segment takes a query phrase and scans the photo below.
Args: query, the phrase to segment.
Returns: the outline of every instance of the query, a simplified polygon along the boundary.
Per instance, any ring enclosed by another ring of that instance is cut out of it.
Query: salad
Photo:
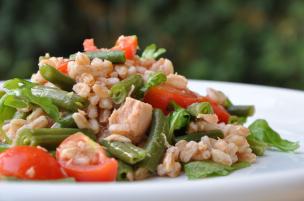
[[[169,59],[161,57],[167,50],[159,48],[154,44],[147,46],[141,53],[137,53],[139,49],[137,36],[120,36],[112,48],[97,48],[93,39],[85,39],[83,43],[84,51],[71,54],[68,58],[46,55],[39,58],[39,70],[31,77],[30,81],[17,78],[5,81],[2,85],[0,96],[0,180],[51,180],[58,181],[65,180],[94,182],[142,180],[153,177],[177,177],[184,173],[190,180],[212,176],[224,176],[236,170],[247,167],[255,163],[257,156],[262,156],[267,148],[271,148],[286,152],[294,151],[299,147],[298,143],[282,139],[279,134],[270,127],[266,120],[258,119],[248,127],[244,126],[246,119],[254,114],[255,109],[253,105],[236,105],[222,92],[208,87],[206,95],[200,95],[187,88],[188,81],[185,77],[174,72],[173,64]]]

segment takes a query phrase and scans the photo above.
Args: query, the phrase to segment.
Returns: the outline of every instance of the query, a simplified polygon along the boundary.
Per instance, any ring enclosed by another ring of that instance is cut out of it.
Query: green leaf
[[[36,84],[33,83],[26,80],[21,79],[17,78],[13,78],[15,79],[8,80],[3,83],[3,88],[10,90],[20,89],[21,87],[25,86],[32,87],[36,85]]]
[[[147,81],[141,89],[141,90],[143,93],[150,89],[150,88],[161,84],[165,82],[166,82],[167,78],[165,74],[161,72],[154,72],[156,73],[152,73],[148,76],[148,80]]]
[[[225,176],[236,170],[248,167],[250,166],[250,163],[246,162],[240,162],[236,163],[231,166],[228,166],[220,164],[210,161],[193,161],[195,162],[191,162],[184,165],[184,168],[186,176],[190,179],[196,179],[208,177],[221,176]]]
[[[266,120],[260,119],[258,119],[249,126],[249,128],[252,136],[248,139],[253,138],[257,141],[267,144],[269,147],[273,147],[285,152],[294,151],[300,147],[298,146],[300,146],[298,142],[292,142],[281,138],[281,136],[275,131],[270,127]]]
[[[196,117],[200,114],[212,114],[214,113],[211,105],[209,104],[211,103],[205,102],[202,102],[198,103],[194,103],[188,106],[187,109],[187,110],[192,116]]]
[[[11,119],[14,115],[16,111],[16,109],[12,107],[8,106],[4,104],[7,99],[9,96],[10,95],[6,94],[5,95],[1,97],[0,102],[0,125],[1,127],[3,123],[7,120]]]
[[[38,97],[33,95],[30,88],[25,88],[24,91],[24,95],[28,98],[30,102],[39,106],[54,120],[57,122],[60,118],[60,115],[58,107],[49,99],[45,97]]]
[[[254,153],[258,156],[263,156],[268,146],[267,143],[266,143],[262,141],[257,140],[254,136],[255,135],[250,134],[247,138],[247,140],[253,152]]]
[[[18,109],[24,108],[28,108],[30,105],[28,101],[24,99],[18,98],[17,96],[13,95],[8,95],[4,103],[7,107],[8,106]]]
[[[169,106],[174,108],[174,110],[169,116],[169,129],[168,140],[169,142],[172,141],[174,135],[174,131],[183,128],[189,124],[191,116],[190,115],[187,111],[186,109],[182,108],[172,101]]]
[[[35,96],[31,91],[32,87],[36,86],[35,84],[25,80],[16,78],[11,80],[6,81],[3,85],[4,88],[7,89],[7,94],[10,95],[9,99],[6,103],[11,106],[18,108],[27,104],[32,103],[41,107],[53,120],[58,121],[60,117],[60,115],[58,107],[50,100],[48,98]],[[16,97],[18,98],[12,98],[12,96]],[[23,103],[20,103],[22,99]],[[19,102],[18,100],[19,97]],[[0,122],[1,124],[1,119]]]
[[[145,48],[143,52],[141,57],[147,59],[157,59],[160,55],[165,53],[166,51],[166,49],[162,48],[157,49],[157,46],[155,44],[151,44]]]

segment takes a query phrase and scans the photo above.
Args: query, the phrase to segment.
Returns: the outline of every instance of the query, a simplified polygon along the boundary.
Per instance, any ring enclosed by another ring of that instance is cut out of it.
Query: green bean
[[[176,142],[181,141],[179,140],[184,140],[189,142],[190,141],[194,141],[199,142],[203,136],[207,136],[211,138],[217,139],[219,138],[223,138],[224,136],[223,132],[220,130],[209,130],[211,131],[206,131],[202,132],[194,133],[189,134],[177,137],[175,138]]]
[[[166,147],[165,148],[166,141],[166,137],[168,133],[168,130],[166,118],[162,111],[156,108],[153,112],[153,117],[151,126],[149,136],[145,149],[147,153],[147,157],[141,162],[140,162],[138,167],[147,170],[151,173],[155,173],[156,170],[158,165],[164,156]]]
[[[226,108],[227,108],[233,105],[233,104],[229,98],[226,98],[226,99],[223,106]]]
[[[77,109],[82,109],[86,108],[88,104],[88,100],[75,94],[76,93],[64,91],[56,88],[41,86],[36,86],[31,89],[31,91],[34,96],[41,97],[45,97],[49,99],[56,105],[66,110],[75,112],[79,110]]]
[[[7,144],[0,144],[0,153],[3,152],[11,147],[11,145]]]
[[[44,65],[40,67],[39,71],[42,76],[43,77],[48,81],[52,83],[58,87],[62,89],[67,91],[71,91],[73,86],[76,82],[71,78],[63,74],[56,69],[56,68],[49,65]]]
[[[47,149],[53,150],[66,138],[73,134],[78,133],[76,132],[81,132],[93,139],[96,140],[96,138],[94,134],[89,130],[85,129],[63,128],[42,128],[38,129],[23,129],[17,137],[13,143],[14,145],[41,146]]]
[[[101,50],[97,51],[83,52],[85,54],[91,59],[95,58],[104,59],[112,62],[113,63],[125,63],[126,59],[125,57],[125,53],[123,51],[115,50]],[[75,60],[76,56],[76,52],[75,54],[70,55],[69,59],[71,60]]]
[[[77,126],[72,116],[72,114],[70,114],[66,116],[61,119],[60,121],[53,124],[52,128],[77,128]]]
[[[133,86],[134,86],[133,93],[131,94],[135,94],[135,95],[140,92],[140,90],[144,84],[144,82],[142,76],[138,75],[132,75],[127,78],[123,80],[112,86],[110,93],[110,95],[114,103],[119,104],[121,104],[125,99],[128,95],[132,87]]]
[[[242,124],[246,123],[247,119],[247,117],[241,116],[230,115],[228,122],[228,124],[233,124],[244,125]]]
[[[118,160],[118,171],[116,180],[119,181],[127,181],[130,179],[128,178],[130,175],[133,176],[133,170],[132,166],[129,165],[120,160]]]
[[[255,110],[254,106],[252,105],[233,105],[227,108],[228,112],[232,115],[241,116],[247,117],[248,116],[252,116],[254,114]]]
[[[101,143],[104,147],[106,147],[108,152],[113,156],[129,164],[135,164],[143,160],[146,156],[146,151],[143,149],[132,144],[132,143],[113,141],[111,142],[106,140],[102,140]]]
[[[206,102],[202,102],[198,103],[194,103],[187,107],[187,112],[191,114],[191,116],[197,117],[200,114],[212,114],[213,112],[212,105],[211,107],[210,103]]]

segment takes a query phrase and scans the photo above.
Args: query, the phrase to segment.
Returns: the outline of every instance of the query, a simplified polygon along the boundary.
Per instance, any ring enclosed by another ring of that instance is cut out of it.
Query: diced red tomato
[[[57,70],[64,74],[68,74],[68,62],[66,62],[62,63],[59,67],[58,65]]]
[[[217,114],[219,121],[220,122],[228,123],[230,115],[222,105],[219,105],[215,103],[211,103],[213,109],[215,114]]]
[[[96,51],[98,49],[95,44],[94,41],[94,39],[85,39],[83,43],[84,52],[85,51]]]
[[[211,105],[215,113],[218,117],[220,122],[224,122],[227,123],[229,118],[229,114],[224,108],[213,101],[205,97],[199,95],[188,89],[184,90],[181,90],[174,87],[166,84],[163,84],[149,89],[148,92],[145,94],[144,101],[150,104],[155,108],[160,108],[165,114],[169,114],[167,109],[170,102],[170,101],[174,101],[175,102],[182,107],[185,108],[190,105],[197,102],[209,102]]]
[[[118,162],[113,158],[107,157],[105,152],[103,148],[98,144],[86,136],[80,133],[75,133],[77,134],[72,135],[64,140],[57,149],[56,153],[56,157],[62,167],[65,171],[68,176],[73,177],[78,181],[113,181],[116,179],[118,168]]]
[[[114,50],[120,50],[125,52],[125,57],[128,59],[133,59],[136,54],[136,53],[138,46],[138,41],[137,36],[133,35],[134,36],[122,36],[124,35],[120,36],[116,42],[115,46],[111,49]]]
[[[9,149],[0,154],[0,175],[7,176],[11,176],[16,177],[20,179],[31,180],[51,180],[65,178],[58,163],[55,158],[53,158],[50,154],[43,150],[39,148],[28,146],[17,146]]]

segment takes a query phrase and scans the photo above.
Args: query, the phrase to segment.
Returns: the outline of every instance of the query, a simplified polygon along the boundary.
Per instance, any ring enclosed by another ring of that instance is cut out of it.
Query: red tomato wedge
[[[213,101],[205,97],[199,95],[188,89],[182,90],[166,84],[163,84],[149,89],[148,92],[145,94],[144,101],[150,104],[155,108],[160,108],[166,114],[168,114],[167,108],[169,103],[173,100],[174,101],[179,105],[184,108],[185,108],[190,105],[197,102],[208,102],[211,104],[214,111],[217,115],[219,119],[220,122],[224,122],[227,123],[229,119],[229,114],[224,108]]]
[[[43,150],[35,147],[27,146],[17,146],[9,149],[0,154],[0,175],[7,176],[11,176],[16,177],[20,179],[31,180],[51,180],[64,178],[64,175],[61,170],[60,166],[56,160],[50,154]]]
[[[162,109],[163,112],[167,114],[168,113],[167,109],[168,105],[171,100],[175,101],[180,106],[185,108],[193,103],[198,102],[198,95],[193,92],[189,90],[181,90],[171,86],[169,85],[163,84],[158,86],[150,88],[146,94],[144,98],[144,101],[150,104],[154,107],[157,108]]]
[[[112,181],[116,180],[117,173],[118,169],[118,163],[115,159],[107,157],[104,149],[100,145],[93,141],[88,137],[80,133],[76,133],[65,139],[60,145],[57,149],[56,153],[56,157],[58,161],[69,177],[74,177],[76,181]]]
[[[85,39],[83,43],[84,52],[85,51],[96,51],[98,49],[95,44],[94,41],[94,39]]]
[[[64,74],[68,74],[68,62],[66,62],[62,63],[59,67],[58,65],[57,70]]]
[[[125,55],[126,59],[133,59],[136,54],[136,53],[138,46],[138,41],[137,36],[133,35],[134,36],[125,36],[121,35],[117,40],[115,46],[111,49],[114,50],[120,50],[125,52]]]

